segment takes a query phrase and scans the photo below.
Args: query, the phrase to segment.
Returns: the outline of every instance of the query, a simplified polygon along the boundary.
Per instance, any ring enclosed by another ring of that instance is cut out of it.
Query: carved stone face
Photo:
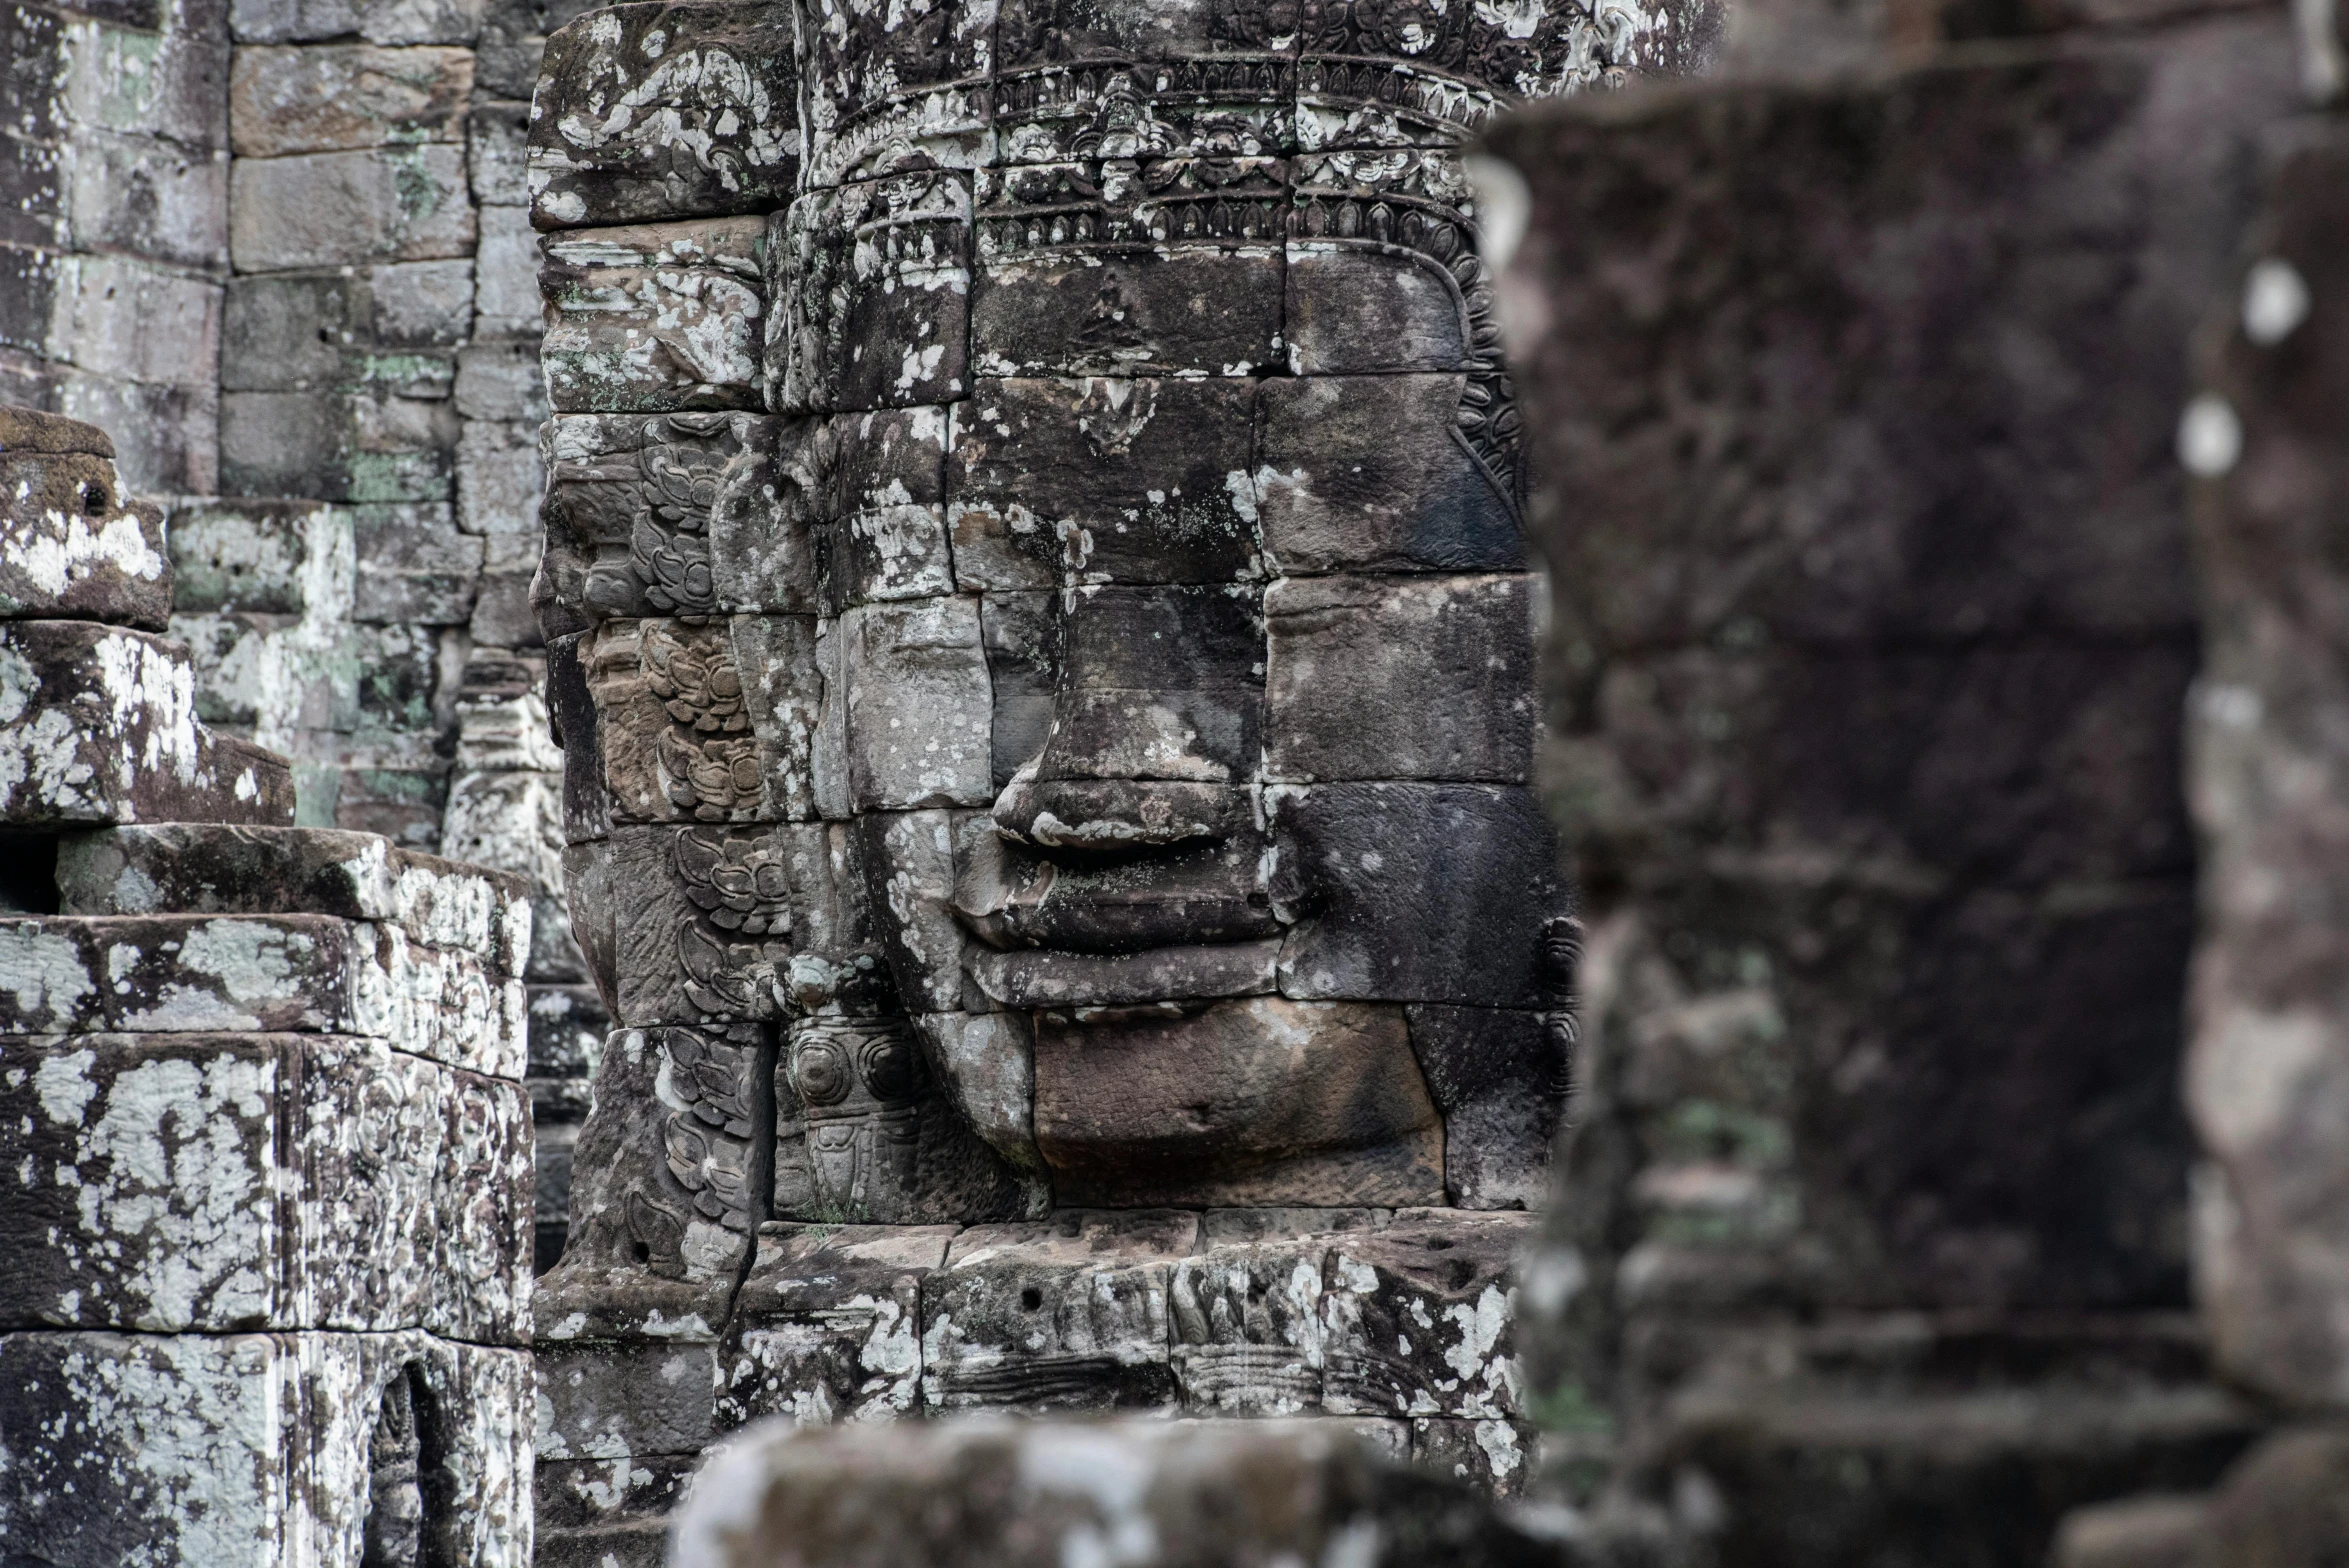
[[[551,424],[546,609],[561,705],[598,739],[573,742],[573,902],[622,1022],[773,1041],[776,1213],[965,1220],[1031,1206],[1509,1204],[1534,1192],[1562,1075],[1570,924],[1547,829],[1525,786],[1533,716],[1516,433],[1458,148],[1505,94],[1571,89],[1601,74],[1594,23],[1564,4],[1054,2],[929,6],[902,28],[860,0],[810,4],[798,192],[781,212],[551,237],[549,382],[581,412]],[[758,367],[734,364],[727,292],[757,277]],[[744,1181],[764,1156],[746,1144],[724,1178]]]

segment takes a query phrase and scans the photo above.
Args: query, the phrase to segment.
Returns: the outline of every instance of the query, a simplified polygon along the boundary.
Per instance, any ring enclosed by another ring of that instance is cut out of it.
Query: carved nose
[[[992,814],[999,831],[1008,838],[1046,850],[1105,853],[1221,839],[1250,825],[1251,815],[1245,795],[1226,783],[1123,779],[1038,779],[1038,763],[1033,761],[1017,772],[996,800]]]

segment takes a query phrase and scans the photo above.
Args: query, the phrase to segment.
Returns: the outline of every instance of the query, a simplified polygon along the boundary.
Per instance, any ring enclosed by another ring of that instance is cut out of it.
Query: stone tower
[[[1710,42],[1703,8],[1353,1],[704,3],[615,6],[553,38],[531,125],[533,218],[546,234],[547,550],[536,587],[564,750],[573,926],[616,1020],[575,1162],[570,1246],[538,1309],[552,1425],[540,1437],[547,1539],[645,1551],[678,1478],[719,1430],[774,1411],[811,1423],[977,1407],[1326,1414],[1504,1489],[1523,1473],[1506,1272],[1555,1127],[1571,1036],[1572,905],[1526,779],[1534,722],[1518,435],[1460,150],[1503,104],[1683,67]]]

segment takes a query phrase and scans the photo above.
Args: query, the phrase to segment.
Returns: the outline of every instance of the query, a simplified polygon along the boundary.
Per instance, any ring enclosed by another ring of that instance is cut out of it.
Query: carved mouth
[[[996,838],[975,845],[958,878],[954,906],[958,920],[981,944],[1009,953],[1032,948],[1105,958],[1276,941],[1284,929],[1268,891],[1268,841],[1253,832],[1158,852],[1124,857],[1052,858]]]

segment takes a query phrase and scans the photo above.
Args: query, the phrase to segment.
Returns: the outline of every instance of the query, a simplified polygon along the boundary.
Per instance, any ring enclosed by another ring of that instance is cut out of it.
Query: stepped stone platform
[[[0,406],[0,901],[0,1253],[0,1535],[10,1555],[51,1564],[332,1565],[408,1561],[520,1568],[531,1560],[531,1153],[522,978],[532,934],[525,882],[399,849],[377,835],[298,827],[289,764],[250,743],[211,734],[193,714],[188,650],[157,634],[170,603],[159,513],[123,497],[103,432],[55,417]]]

